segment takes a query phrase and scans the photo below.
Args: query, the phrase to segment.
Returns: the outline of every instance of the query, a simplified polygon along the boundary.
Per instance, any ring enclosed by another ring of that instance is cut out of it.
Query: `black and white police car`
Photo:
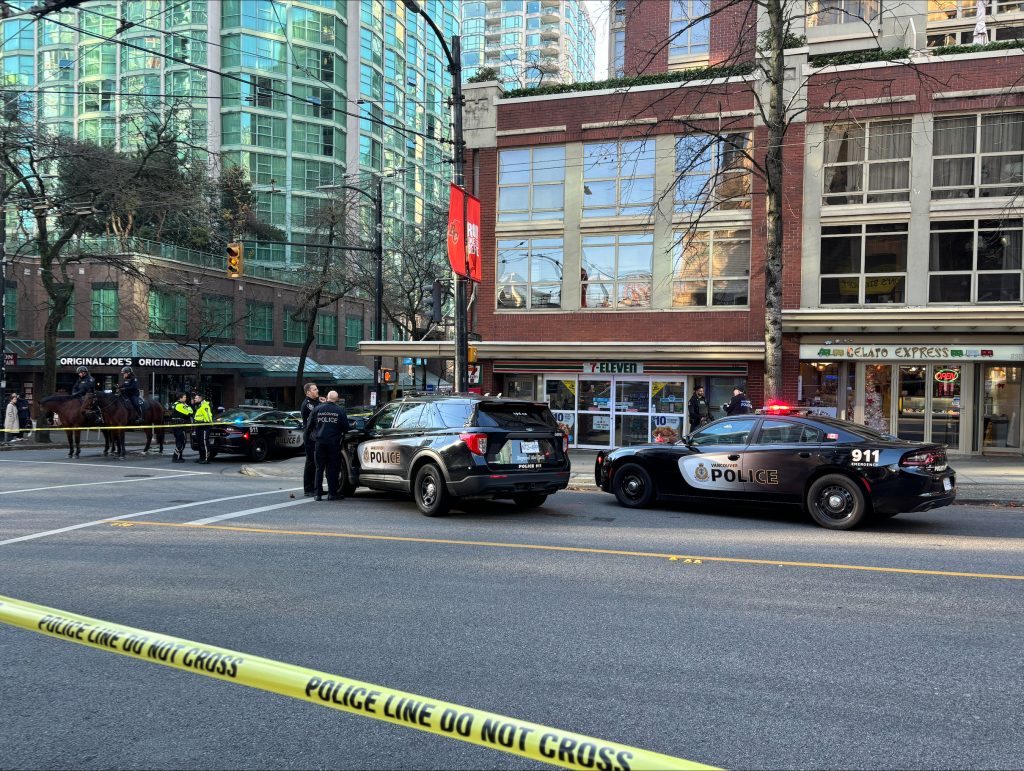
[[[427,516],[440,516],[447,512],[456,499],[510,499],[523,508],[541,506],[549,495],[568,486],[570,471],[567,436],[560,431],[547,404],[467,394],[450,396],[428,395],[407,396],[387,404],[368,419],[362,428],[347,433],[342,441],[342,468],[340,476],[342,492],[350,496],[359,486],[411,494],[419,510]]]
[[[952,504],[956,494],[956,475],[948,466],[944,445],[905,441],[853,423],[778,406],[756,414],[725,417],[708,424],[676,443],[632,446],[598,454],[595,467],[596,482],[603,491],[613,493],[621,505],[632,508],[646,507],[657,499],[737,500],[802,506],[820,527],[842,530],[858,527],[871,514],[886,518],[902,512],[918,512]]]
[[[210,431],[208,455],[211,459],[220,454],[244,455],[254,462],[262,462],[272,454],[293,454],[303,450],[303,427],[298,412],[287,412],[251,405],[245,405],[223,412],[216,420]],[[194,430],[191,435],[191,449],[199,451]]]

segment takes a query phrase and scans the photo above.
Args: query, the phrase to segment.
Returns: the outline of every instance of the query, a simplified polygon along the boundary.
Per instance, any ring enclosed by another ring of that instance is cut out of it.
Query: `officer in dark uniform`
[[[730,416],[740,414],[749,414],[753,412],[752,403],[741,386],[736,386],[733,390],[733,396],[730,402],[723,406],[725,413]]]
[[[188,403],[188,393],[182,393],[172,407],[170,420],[175,441],[175,450],[171,462],[180,463],[185,463],[183,455],[186,439],[186,431],[185,426],[192,423],[193,409]]]
[[[93,377],[91,376],[87,367],[83,365],[77,368],[78,379],[72,388],[71,392],[71,396],[78,398],[84,405],[86,401],[86,397],[91,395],[91,405],[87,417],[94,424],[102,424],[102,416],[95,400],[96,383]]]
[[[350,430],[346,412],[338,403],[339,396],[336,391],[330,391],[327,397],[327,402],[317,407],[311,415],[310,420],[312,424],[311,437],[316,441],[315,456],[316,467],[315,480],[315,500],[320,501],[323,495],[323,478],[326,471],[328,484],[328,500],[340,500],[344,497],[339,488],[340,456],[340,443],[345,432]]]
[[[121,369],[123,376],[123,381],[120,387],[120,392],[122,396],[135,411],[136,415],[135,419],[129,422],[132,425],[141,425],[143,422],[143,403],[140,394],[140,387],[131,367],[126,366]]]
[[[304,391],[305,397],[301,405],[300,412],[303,425],[303,433],[305,457],[305,462],[303,474],[304,497],[312,497],[315,492],[315,475],[316,471],[315,452],[315,442],[309,437],[312,427],[310,420],[310,414],[326,400],[319,396],[318,387],[315,383],[309,382],[304,385]]]

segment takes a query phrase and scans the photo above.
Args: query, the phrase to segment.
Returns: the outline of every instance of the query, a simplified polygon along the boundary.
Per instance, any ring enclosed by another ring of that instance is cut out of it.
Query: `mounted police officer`
[[[79,398],[85,408],[88,400],[87,416],[93,424],[103,424],[102,415],[95,400],[96,384],[87,367],[83,365],[77,368],[78,379],[71,390],[71,396]]]
[[[171,462],[178,463],[184,463],[183,451],[185,447],[186,437],[185,426],[192,423],[193,409],[188,403],[188,393],[181,393],[171,410],[170,420],[175,441],[175,449]]]
[[[125,366],[120,370],[123,376],[123,380],[120,386],[120,393],[136,414],[135,419],[129,421],[129,425],[141,425],[144,420],[143,411],[144,405],[140,395],[140,389],[139,384],[130,366]]]
[[[340,444],[345,432],[350,430],[346,412],[338,403],[340,397],[336,391],[329,391],[326,402],[317,407],[310,416],[311,430],[309,434],[316,443],[315,452],[316,471],[315,476],[315,501],[321,501],[323,494],[323,479],[326,471],[328,486],[328,500],[339,500],[344,497],[339,488],[339,478],[341,454]]]

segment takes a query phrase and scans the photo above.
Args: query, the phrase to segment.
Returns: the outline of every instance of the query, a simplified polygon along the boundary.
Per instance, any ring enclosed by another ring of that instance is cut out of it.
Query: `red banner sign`
[[[480,227],[481,213],[480,200],[453,183],[450,187],[450,200],[448,238],[448,253],[452,270],[458,275],[479,283],[482,279],[482,270],[480,250]]]

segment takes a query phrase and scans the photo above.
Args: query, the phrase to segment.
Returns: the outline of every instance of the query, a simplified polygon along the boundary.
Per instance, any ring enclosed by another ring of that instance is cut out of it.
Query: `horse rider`
[[[103,424],[102,416],[95,398],[96,382],[85,365],[77,367],[78,378],[71,390],[71,397],[77,397],[82,402],[83,408],[87,410],[87,415],[94,424]]]
[[[120,386],[120,392],[122,396],[135,411],[136,415],[134,420],[129,421],[129,425],[141,425],[144,420],[143,411],[144,405],[140,395],[140,389],[139,384],[130,366],[124,366],[121,370],[123,377],[123,381]]]
[[[184,426],[192,422],[193,409],[188,403],[188,393],[182,393],[172,407],[170,421],[173,425],[173,431],[175,442],[175,449],[172,459],[173,463],[185,463],[183,453],[185,446],[185,430]]]

